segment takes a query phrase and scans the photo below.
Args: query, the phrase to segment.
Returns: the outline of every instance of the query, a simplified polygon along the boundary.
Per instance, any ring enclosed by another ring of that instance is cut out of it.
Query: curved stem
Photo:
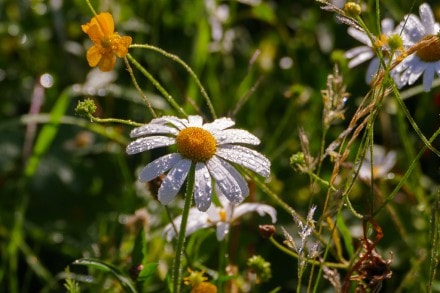
[[[130,62],[156,87],[156,89],[160,91],[163,96],[171,106],[175,108],[179,113],[186,117],[188,116],[184,110],[179,105],[174,99],[161,85],[140,63],[130,54],[127,54],[127,57]]]
[[[193,191],[194,188],[195,166],[193,163],[188,175],[187,184],[187,188],[185,196],[184,208],[182,214],[180,229],[176,248],[175,255],[173,270],[173,293],[177,293],[180,291],[181,267],[181,259],[183,252],[186,233],[186,229],[189,212],[192,203]]]
[[[95,10],[90,1],[91,0],[86,0],[86,2],[88,6],[94,15],[97,16],[97,14]]]
[[[206,102],[213,118],[214,119],[218,118],[217,117],[215,110],[213,106],[210,98],[207,93],[196,74],[194,72],[189,65],[188,65],[181,59],[177,56],[166,51],[162,49],[151,45],[145,44],[133,44],[129,46],[131,47],[129,48],[141,48],[151,50],[157,52],[166,57],[180,64],[190,75],[195,81],[200,90],[200,91]]]
[[[411,164],[400,181],[391,193],[387,196],[385,200],[374,212],[372,216],[374,217],[374,216],[378,214],[381,209],[385,207],[394,197],[397,193],[402,187],[405,182],[406,182],[413,170],[416,166],[418,161],[425,151],[427,150],[428,146],[427,147],[426,143],[416,156]],[[430,143],[434,141],[440,134],[440,128],[438,128],[436,132],[433,134],[429,140]]]
[[[115,123],[128,125],[138,127],[143,125],[143,124],[129,120],[120,119],[116,118],[97,118],[90,114],[88,117],[91,121],[91,122],[104,123]]]
[[[323,262],[307,258],[304,258],[306,262],[312,265],[317,265],[319,266],[323,265],[332,268],[346,269],[348,268],[348,264],[341,263]],[[274,237],[270,237],[269,239],[274,246],[281,251],[294,258],[299,259],[299,255],[295,252],[289,249],[281,244],[276,240],[275,241]]]
[[[142,92],[142,90],[139,85],[135,77],[134,73],[130,64],[127,58],[128,57],[124,57],[124,61],[126,65],[128,71],[134,85],[137,91],[139,92],[153,117],[157,119],[157,115],[150,102],[146,95]]]

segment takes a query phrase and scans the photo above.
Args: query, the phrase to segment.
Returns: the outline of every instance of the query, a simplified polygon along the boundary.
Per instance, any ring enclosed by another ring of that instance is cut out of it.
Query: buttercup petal
[[[101,29],[104,36],[110,36],[114,31],[114,22],[113,17],[110,13],[106,12],[103,12],[94,17],[94,18],[99,25],[100,29]]]
[[[82,25],[83,32],[84,31],[95,44],[100,44],[101,40],[106,37],[105,36],[99,26],[97,22],[89,23],[91,24]]]
[[[120,58],[121,58],[125,57],[128,53],[128,47],[131,45],[132,39],[131,37],[127,36],[120,37],[118,34],[117,37],[113,42],[115,46],[114,53]]]
[[[104,72],[106,72],[111,71],[114,67],[116,63],[116,56],[111,52],[107,52],[109,53],[103,54],[101,59],[98,65],[100,70]]]
[[[102,57],[101,53],[100,52],[100,48],[96,45],[94,45],[90,47],[87,52],[87,60],[89,64],[90,67],[94,67],[97,66],[100,61]]]

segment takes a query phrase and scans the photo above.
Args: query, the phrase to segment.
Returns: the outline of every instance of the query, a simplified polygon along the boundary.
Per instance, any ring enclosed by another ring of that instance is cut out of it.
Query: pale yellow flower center
[[[204,129],[197,127],[188,127],[179,132],[176,138],[176,143],[178,152],[183,156],[190,159],[194,162],[203,162],[208,160],[215,154],[217,145],[215,139],[212,134],[208,131]]]
[[[227,214],[225,209],[220,209],[219,213],[220,221],[222,222],[226,222],[227,220]]]
[[[432,62],[439,61],[440,59],[440,39],[438,36],[432,35],[428,35],[423,38],[419,43],[425,41],[426,41],[427,44],[416,51],[416,54],[422,61],[427,62]]]

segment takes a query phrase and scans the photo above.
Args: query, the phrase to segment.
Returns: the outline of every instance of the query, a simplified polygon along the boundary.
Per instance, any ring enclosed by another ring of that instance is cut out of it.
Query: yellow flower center
[[[112,47],[112,43],[110,39],[108,38],[103,38],[102,40],[101,38],[101,43],[102,47],[106,48],[110,48]]]
[[[194,162],[203,162],[208,160],[215,154],[217,145],[215,139],[212,134],[208,131],[198,127],[188,127],[179,132],[176,139],[176,143],[178,152],[185,157],[192,160]]]
[[[421,46],[421,48],[417,49],[416,54],[422,61],[427,62],[432,62],[439,61],[440,59],[440,39],[438,36],[432,35],[428,35],[423,38],[419,43],[426,42],[426,45]]]
[[[219,214],[220,221],[225,222],[227,221],[227,214],[225,209],[220,209]]]

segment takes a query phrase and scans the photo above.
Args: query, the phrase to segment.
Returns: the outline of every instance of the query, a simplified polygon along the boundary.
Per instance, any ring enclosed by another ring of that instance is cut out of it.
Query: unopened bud
[[[274,225],[259,225],[259,232],[262,237],[266,239],[270,238],[276,231],[276,229]]]
[[[346,2],[344,6],[344,10],[347,15],[354,18],[358,17],[361,13],[361,6],[358,4],[354,2]]]

